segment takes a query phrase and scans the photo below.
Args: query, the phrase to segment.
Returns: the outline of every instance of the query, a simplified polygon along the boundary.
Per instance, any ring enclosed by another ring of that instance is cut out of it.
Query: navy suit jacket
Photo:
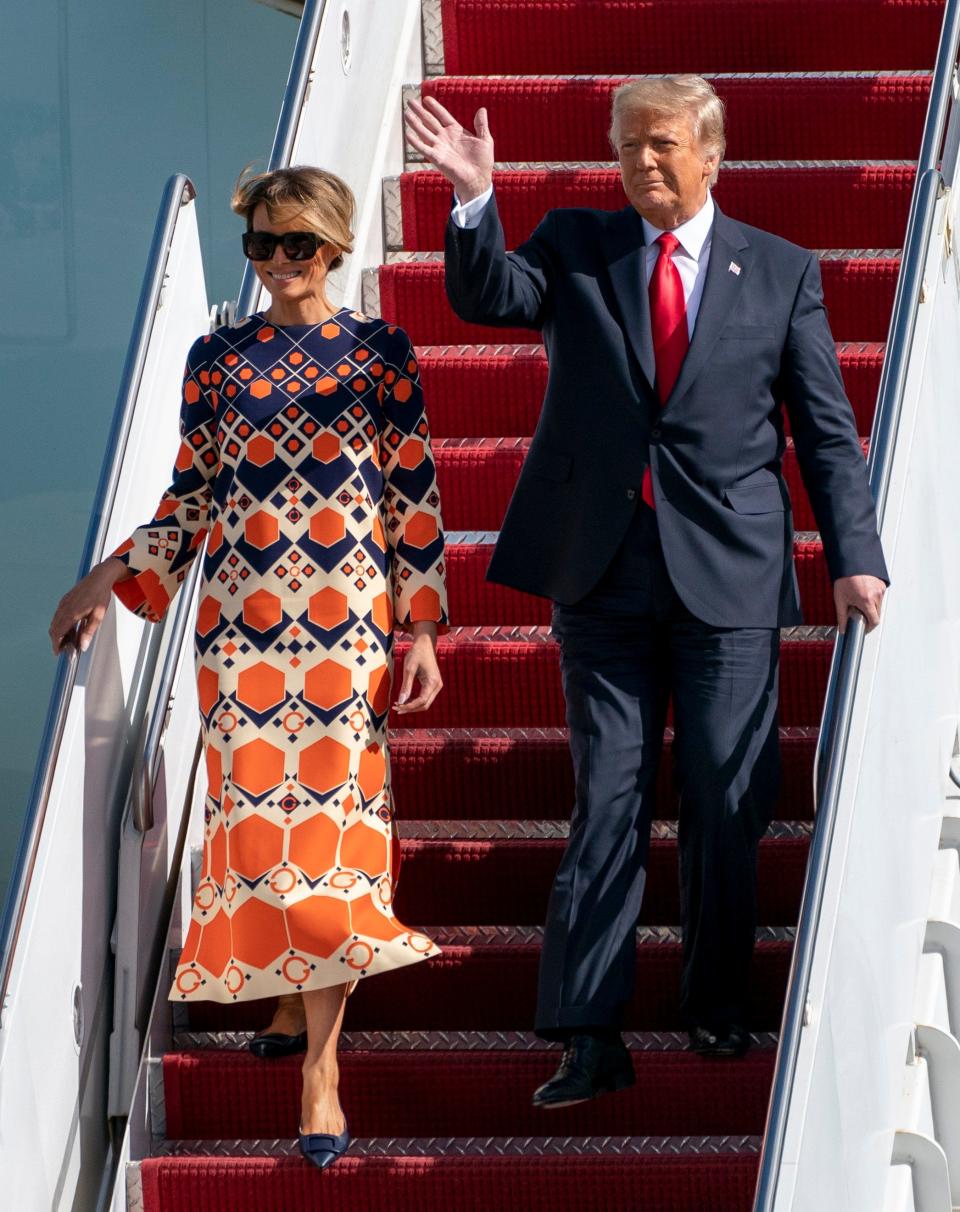
[[[846,397],[824,305],[818,261],[812,253],[765,231],[736,222],[716,209],[704,289],[692,340],[672,393],[662,410],[654,390],[655,364],[643,260],[644,234],[640,216],[631,205],[617,212],[588,209],[552,209],[522,246],[508,254],[494,198],[474,230],[447,223],[445,288],[454,311],[468,322],[542,329],[550,370],[540,417],[487,573],[488,579],[565,604],[578,602],[598,582],[620,545],[639,500],[644,468],[651,468],[661,542],[672,584],[691,613],[713,626],[776,627],[802,622],[793,558],[790,502],[780,467],[785,444],[782,400],[786,405],[800,468],[820,531],[831,578],[862,573],[888,579],[854,416]]]

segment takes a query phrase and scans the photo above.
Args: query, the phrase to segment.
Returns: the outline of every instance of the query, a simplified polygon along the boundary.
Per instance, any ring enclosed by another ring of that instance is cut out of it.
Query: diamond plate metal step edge
[[[479,742],[531,743],[566,749],[568,742],[568,733],[564,727],[472,728],[407,728],[390,726],[390,740],[391,752],[395,755],[406,744],[435,744],[439,749],[448,744],[459,746],[473,745]],[[815,742],[819,734],[819,727],[792,725],[779,727],[780,743],[802,741]],[[664,733],[665,739],[672,740],[674,735],[673,728],[665,728]]]
[[[452,437],[434,438],[432,444],[434,451],[463,450],[491,451],[508,450],[526,451],[530,449],[533,440],[531,436],[502,435],[485,437]],[[787,449],[792,449],[796,446],[793,438],[786,438]]]
[[[493,547],[499,537],[499,531],[447,531],[444,536],[446,547]],[[819,531],[794,531],[794,543],[819,543]],[[434,439],[439,442],[445,439]]]
[[[421,31],[424,75],[428,77],[445,75],[445,64],[442,19],[442,0],[421,0]]]
[[[126,1212],[143,1212],[144,1208],[141,1170],[139,1161],[126,1163],[125,1172]],[[162,1143],[158,1143],[155,1147],[162,1147]]]
[[[382,318],[382,311],[380,297],[379,268],[363,268],[361,275],[361,313],[370,318]]]
[[[703,77],[708,80],[811,80],[852,79],[875,80],[882,78],[921,79],[932,80],[932,73],[926,70],[914,69],[857,70],[720,72],[706,72]],[[659,73],[574,73],[567,74],[535,73],[520,74],[512,73],[499,74],[491,73],[479,76],[463,75],[450,75],[446,78],[451,81],[485,81],[526,83],[543,81],[565,83],[572,81],[630,81],[663,78]],[[404,86],[405,90],[420,90],[420,84],[409,84]]]
[[[385,1031],[345,1032],[340,1035],[339,1051],[514,1051],[518,1052],[550,1050],[558,1045],[542,1040],[531,1032],[507,1031]],[[197,1050],[238,1051],[247,1049],[254,1032],[204,1032],[182,1031],[173,1036],[174,1051]],[[624,1032],[623,1039],[628,1048],[636,1052],[668,1052],[688,1050],[688,1039],[684,1032]],[[769,1050],[777,1047],[778,1035],[772,1032],[758,1032],[751,1035],[752,1046],[761,1050]]]
[[[405,840],[452,841],[475,841],[562,840],[568,836],[569,826],[567,821],[522,819],[512,820],[494,819],[493,820],[402,820],[398,822],[400,837]],[[780,840],[798,840],[810,838],[813,826],[811,822],[773,821],[768,827],[764,837]],[[651,839],[659,841],[675,841],[678,833],[678,822],[671,820],[658,820],[651,823]]]
[[[885,168],[914,168],[917,161],[909,159],[855,158],[786,159],[738,160],[722,160],[720,173],[727,169],[754,171],[780,169],[797,170],[880,167]],[[619,170],[619,161],[615,159],[593,160],[505,161],[495,162],[493,172],[519,172],[538,171],[557,172],[575,170]],[[440,172],[433,164],[405,153],[404,172]]]
[[[383,177],[382,186],[383,224],[384,246],[389,264],[391,252],[404,250],[400,180],[399,176]],[[854,166],[908,166],[915,162],[891,161],[758,161],[754,162],[728,162],[723,167],[752,169],[781,167],[788,168]],[[495,171],[519,171],[542,170],[559,171],[580,168],[592,168],[613,169],[617,162],[546,162],[539,164],[525,164],[521,162],[496,165]],[[431,166],[427,167],[420,165],[418,171],[436,171]],[[370,314],[364,299],[362,306],[365,314]],[[819,250],[815,250],[820,259],[824,259]]]
[[[528,925],[497,926],[477,925],[440,926],[432,925],[422,929],[438,946],[542,946],[544,927]],[[638,944],[644,946],[678,945],[681,941],[681,932],[678,926],[640,926],[636,932]],[[796,927],[757,927],[754,937],[758,943],[775,943],[792,942],[796,934]]]
[[[422,359],[428,357],[439,359],[489,356],[512,357],[519,359],[546,359],[545,347],[535,344],[482,344],[478,345],[417,345],[417,355]],[[835,343],[837,351],[850,354],[869,354],[881,357],[885,354],[885,342],[839,341]],[[443,259],[443,253],[412,253],[400,252],[392,255],[392,263],[422,260],[439,261]],[[820,256],[826,256],[827,252],[821,250]],[[830,257],[837,251],[831,249]],[[366,272],[377,273],[377,269]]]
[[[405,742],[425,742],[454,743],[463,744],[489,740],[528,742],[543,742],[549,744],[567,744],[567,730],[562,727],[507,727],[427,728],[413,727],[407,728],[390,726],[391,745],[394,749]],[[819,733],[819,728],[814,726],[789,725],[780,727],[779,731],[781,740],[815,740]],[[673,728],[665,728],[665,737],[673,738]]]
[[[633,1156],[656,1155],[732,1155],[759,1152],[762,1138],[756,1136],[632,1137],[591,1137],[361,1138],[353,1141],[349,1150],[351,1155],[369,1157],[418,1156],[582,1156],[615,1154]],[[178,1140],[164,1142],[154,1155],[168,1157],[283,1157],[300,1155],[297,1140]]]
[[[888,159],[848,158],[830,159],[731,160],[724,160],[721,165],[721,173],[724,169],[747,170],[845,168],[883,167],[888,168],[910,168],[916,166],[916,161],[908,159]],[[615,159],[600,160],[516,161],[494,162],[493,172],[503,172],[593,170],[619,170],[619,162]],[[424,164],[415,170],[419,172],[439,173],[438,169],[431,164]],[[398,180],[395,176],[384,180]]]
[[[510,642],[515,643],[540,644],[553,642],[549,626],[499,626],[495,626],[451,627],[449,632],[438,640],[439,647],[461,644]],[[780,639],[785,643],[833,640],[837,628],[826,625],[799,625],[780,629]]]
[[[815,254],[819,260],[844,260],[895,259],[900,257],[902,248],[821,248],[808,250]],[[397,248],[388,251],[384,264],[429,263],[441,263],[446,259],[443,250],[421,251],[411,251]],[[532,351],[541,350],[542,346],[531,343],[520,346],[447,347],[443,346],[422,346],[421,349],[436,349],[459,348],[469,351],[478,347],[488,353],[493,350],[525,352],[529,357]],[[858,349],[885,348],[885,343],[863,342],[840,343],[840,347],[850,347]],[[378,268],[374,267],[363,272],[378,273]]]

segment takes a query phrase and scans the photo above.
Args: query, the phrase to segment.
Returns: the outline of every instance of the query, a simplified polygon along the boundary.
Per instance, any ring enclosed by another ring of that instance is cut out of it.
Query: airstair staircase
[[[485,566],[536,422],[548,368],[537,332],[466,325],[444,299],[442,245],[451,189],[402,142],[401,100],[433,95],[467,124],[486,105],[497,149],[495,184],[509,248],[520,242],[552,205],[622,206],[622,190],[606,137],[611,91],[632,74],[697,71],[713,81],[728,110],[728,151],[714,195],[727,213],[817,251],[840,365],[874,479],[906,518],[907,427],[920,451],[920,403],[953,373],[940,356],[911,361],[912,349],[950,347],[949,330],[921,310],[937,296],[932,270],[947,228],[956,148],[956,4],[875,0],[422,0],[401,23],[394,74],[380,84],[388,117],[374,123],[382,181],[359,183],[362,236],[343,297],[406,328],[417,348],[439,472],[453,628],[439,643],[444,692],[416,727],[392,727],[392,765],[403,857],[397,912],[441,944],[441,958],[361,983],[349,1002],[341,1055],[341,1095],[355,1141],[346,1157],[322,1176],[298,1158],[299,1059],[258,1062],[245,1044],[271,1017],[270,1003],[166,1005],[164,996],[199,837],[171,811],[165,850],[174,877],[163,905],[175,911],[152,1008],[141,1004],[142,1029],[125,1053],[127,1099],[112,1207],[171,1212],[216,1208],[577,1209],[737,1212],[816,1208],[945,1212],[960,1205],[960,1113],[950,1081],[960,1090],[960,826],[955,748],[960,660],[931,697],[933,748],[900,744],[905,777],[925,752],[937,791],[925,814],[925,849],[905,865],[931,915],[913,916],[897,961],[909,976],[909,1010],[887,1022],[847,950],[840,973],[829,967],[844,926],[858,915],[843,860],[863,818],[856,775],[874,728],[886,727],[888,751],[911,720],[871,722],[883,684],[896,700],[895,656],[856,624],[837,647],[830,581],[792,447],[786,452],[805,625],[783,631],[780,718],[785,775],[775,821],[760,847],[758,932],[751,1009],[752,1050],[738,1063],[716,1063],[691,1055],[680,1029],[676,810],[667,743],[646,895],[637,934],[638,979],[626,1029],[639,1082],[628,1092],[550,1114],[530,1107],[530,1092],[553,1071],[558,1054],[531,1034],[540,931],[573,797],[556,647],[549,638],[549,603],[484,582]],[[357,69],[371,4],[307,2],[272,163],[305,162],[311,145],[304,130],[333,70]],[[889,1111],[871,1146],[869,1183],[854,1186],[858,1090],[844,1085],[844,1037],[874,1031],[894,1058],[878,1105]],[[826,993],[848,982],[851,1017],[825,1054]],[[958,600],[937,588],[943,662],[958,657]],[[808,1121],[822,1113],[838,1140],[810,1153]],[[236,311],[245,315],[257,297],[248,275]],[[937,677],[921,643],[912,673]],[[884,942],[875,940],[864,965],[882,967]],[[169,657],[166,687],[190,676]],[[929,459],[946,476],[943,451],[931,440]]]

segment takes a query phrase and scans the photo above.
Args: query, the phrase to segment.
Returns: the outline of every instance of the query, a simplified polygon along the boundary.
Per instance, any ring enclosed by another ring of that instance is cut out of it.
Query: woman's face
[[[252,261],[258,279],[274,299],[294,304],[312,299],[323,300],[329,264],[337,255],[338,249],[329,244],[322,244],[312,259],[305,261],[290,260],[285,253],[282,244],[278,244],[270,261]],[[277,235],[287,232],[315,230],[306,215],[294,213],[283,220],[271,221],[266,205],[262,203],[255,208],[251,228],[256,231],[265,231]]]

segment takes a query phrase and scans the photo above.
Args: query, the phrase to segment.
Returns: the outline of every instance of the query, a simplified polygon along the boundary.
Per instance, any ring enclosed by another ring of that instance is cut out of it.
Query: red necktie
[[[671,257],[680,242],[673,233],[663,233],[657,240],[661,250],[649,284],[650,311],[656,370],[656,385],[661,407],[665,405],[675,383],[689,344],[685,298],[680,274]],[[650,469],[645,469],[642,485],[642,498],[651,508],[655,508]]]

